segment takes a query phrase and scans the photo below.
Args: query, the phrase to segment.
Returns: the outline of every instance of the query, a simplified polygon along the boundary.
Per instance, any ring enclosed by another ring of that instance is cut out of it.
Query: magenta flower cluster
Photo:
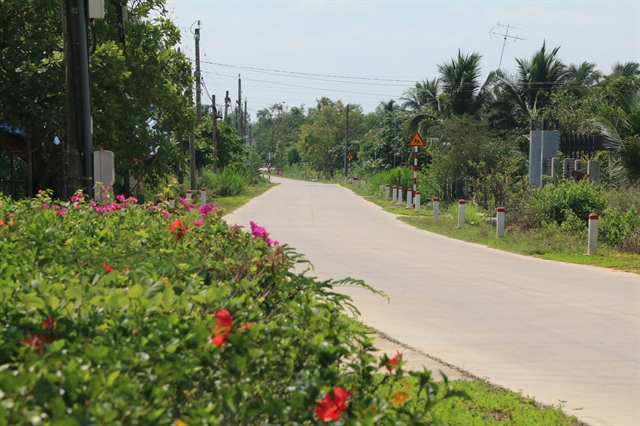
[[[268,238],[268,234],[265,228],[260,226],[252,221],[250,223],[252,235],[253,235],[254,239],[259,238],[263,240],[267,243],[268,247],[272,247],[278,245],[279,241]]]
[[[200,207],[199,206],[198,212],[202,215],[198,220],[191,223],[195,226],[199,227],[203,225],[206,217],[210,212],[214,212],[217,206],[213,203],[209,203],[211,204],[204,205]]]

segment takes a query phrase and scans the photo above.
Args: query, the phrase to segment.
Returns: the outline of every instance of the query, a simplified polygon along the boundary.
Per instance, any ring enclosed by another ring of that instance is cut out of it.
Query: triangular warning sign
[[[410,147],[423,147],[426,145],[425,144],[422,138],[418,132],[415,132],[409,144],[407,145]]]

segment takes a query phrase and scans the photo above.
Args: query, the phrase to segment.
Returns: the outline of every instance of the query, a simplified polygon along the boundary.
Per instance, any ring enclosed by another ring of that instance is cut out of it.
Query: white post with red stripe
[[[386,184],[385,196],[385,200],[389,200],[390,194],[390,185],[388,184]]]
[[[398,198],[397,200],[398,204],[402,204],[403,196],[403,189],[402,187],[398,187]]]
[[[588,228],[588,253],[589,255],[593,254],[597,254],[598,234],[598,223],[599,217],[597,213],[593,213],[589,215]]]
[[[191,200],[192,198],[192,192],[191,190],[187,190],[186,195],[186,199]]]
[[[175,198],[171,196],[169,197],[168,198],[169,204],[171,209],[175,209]]]
[[[408,208],[412,208],[413,199],[412,194],[412,190],[413,189],[409,188],[407,190],[407,202],[406,207]]]
[[[505,208],[503,207],[498,207],[496,210],[496,234],[498,238],[500,238],[504,237],[505,227]]]
[[[203,206],[207,204],[207,201],[206,188],[201,188],[201,194],[200,198],[201,206]]]
[[[463,227],[464,229],[465,217],[465,206],[466,202],[464,199],[460,199],[462,200],[459,200],[458,215],[458,228],[462,229]]]
[[[414,205],[415,211],[419,211],[420,209],[420,191],[416,191],[414,197]]]
[[[379,191],[382,192],[383,186],[383,184],[381,183],[379,183]]]
[[[434,221],[437,221],[439,217],[439,199],[438,197],[434,197],[433,200],[433,217]]]
[[[397,186],[395,185],[393,186],[392,195],[392,202],[394,202],[394,204],[397,200]]]

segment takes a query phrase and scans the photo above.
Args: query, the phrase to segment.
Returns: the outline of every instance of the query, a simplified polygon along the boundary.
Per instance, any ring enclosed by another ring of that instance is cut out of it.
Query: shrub
[[[558,224],[562,224],[567,218],[568,212],[572,212],[577,218],[586,224],[589,214],[595,212],[601,214],[606,205],[606,201],[600,194],[600,187],[585,181],[575,184],[573,181],[565,180],[555,185],[547,185],[543,189],[533,192],[530,208],[536,213],[541,224],[552,220]]]
[[[413,188],[413,170],[405,167],[399,167],[397,168],[378,172],[366,178],[367,182],[366,191],[371,195],[378,194],[378,184],[383,182],[383,189],[387,183],[392,187],[395,186],[401,186],[405,192],[407,188]]]
[[[209,172],[205,172],[205,177],[204,181],[207,188],[211,188],[213,194],[220,196],[233,196],[242,194],[248,189],[249,181],[246,175],[230,168],[225,168],[222,172],[217,175]]]
[[[636,229],[640,228],[640,218],[637,210],[634,206],[629,209],[625,215],[619,211],[614,209],[608,208],[604,211],[599,221],[599,229],[602,240],[615,247],[619,247],[628,239],[633,235]]]
[[[431,424],[429,412],[435,402],[457,394],[449,389],[442,397],[429,372],[411,373],[420,385],[419,398],[404,401],[384,393],[373,375],[387,366],[386,384],[400,383],[405,375],[401,360],[375,359],[370,338],[343,320],[346,309],[353,308],[349,298],[334,291],[335,284],[364,284],[348,280],[340,282],[318,281],[292,270],[305,259],[286,246],[270,240],[265,229],[254,224],[249,234],[221,219],[212,204],[196,209],[183,198],[175,211],[165,205],[143,206],[130,199],[90,205],[76,199],[71,202],[54,202],[42,193],[36,199],[14,202],[0,197],[0,255],[0,425],[44,424],[49,425],[106,425],[239,424],[314,424],[333,407],[332,415],[351,425],[360,420],[365,424]],[[393,415],[385,412],[388,403],[397,403],[400,409]]]

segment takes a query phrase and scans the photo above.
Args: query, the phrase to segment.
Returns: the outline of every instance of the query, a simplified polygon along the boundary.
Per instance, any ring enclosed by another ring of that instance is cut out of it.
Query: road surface
[[[563,402],[565,411],[592,425],[640,425],[640,276],[596,267],[566,264],[512,254],[422,231],[400,222],[391,214],[337,185],[272,178],[280,184],[225,218],[248,228],[251,220],[266,228],[271,236],[305,254],[315,267],[312,274],[322,279],[350,277],[360,279],[390,296],[390,302],[359,288],[346,287],[342,290],[353,297],[365,323],[408,345],[512,390],[519,390],[543,403],[557,405]]]

